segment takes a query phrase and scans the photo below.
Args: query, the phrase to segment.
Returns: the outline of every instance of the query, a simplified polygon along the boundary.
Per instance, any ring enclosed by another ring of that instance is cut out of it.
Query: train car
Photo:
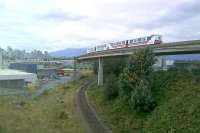
[[[91,47],[87,49],[87,54],[96,52],[96,47]]]
[[[161,44],[162,42],[162,36],[160,35],[152,35],[150,36],[139,38],[134,39],[130,40],[126,40],[113,43],[105,44],[101,45],[97,45],[96,47],[89,48],[87,51],[88,55],[89,53],[93,53],[95,52],[109,50],[123,48],[132,47],[136,47],[146,45],[154,45]]]
[[[147,45],[160,44],[162,43],[162,36],[160,35],[152,35],[150,36],[144,37],[135,39],[129,40],[128,45],[128,47],[135,47],[143,45]]]
[[[161,44],[162,42],[162,36],[160,35],[151,35],[149,38],[147,45],[148,44]]]
[[[101,51],[108,50],[109,48],[110,47],[106,44],[102,44],[104,45],[97,45],[96,48],[96,52]]]
[[[109,44],[109,49],[113,49],[124,48],[128,47],[128,40],[124,41],[123,41],[112,43]]]

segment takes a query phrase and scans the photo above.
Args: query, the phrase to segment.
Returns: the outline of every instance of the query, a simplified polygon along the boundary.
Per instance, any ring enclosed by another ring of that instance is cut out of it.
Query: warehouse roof
[[[29,81],[32,82],[36,80],[37,80],[37,76],[36,74],[24,72],[16,70],[4,69],[0,69],[0,80],[9,80],[24,79],[25,81]]]
[[[29,73],[28,73],[20,71],[7,69],[0,69],[0,76],[3,75],[18,75],[27,74],[31,74]]]

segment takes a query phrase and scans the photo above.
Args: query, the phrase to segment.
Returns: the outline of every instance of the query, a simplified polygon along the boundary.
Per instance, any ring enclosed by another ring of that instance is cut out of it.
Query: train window
[[[130,43],[133,43],[133,40],[130,40]]]
[[[122,44],[125,44],[125,41],[122,41]]]
[[[147,37],[147,41],[151,40],[151,37]]]
[[[145,38],[142,38],[141,40],[142,42],[145,41]]]
[[[142,41],[141,40],[141,38],[138,38],[138,42]]]

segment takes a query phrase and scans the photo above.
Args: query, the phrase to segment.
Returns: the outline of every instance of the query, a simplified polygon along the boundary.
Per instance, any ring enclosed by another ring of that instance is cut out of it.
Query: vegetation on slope
[[[161,76],[157,78],[158,82],[161,86],[165,82],[166,86],[156,90],[157,107],[150,113],[137,113],[136,111],[132,110],[125,105],[123,103],[119,98],[113,99],[108,101],[104,99],[103,89],[96,86],[92,86],[88,91],[88,95],[90,100],[95,108],[102,118],[103,121],[110,126],[114,133],[130,133],[134,132],[138,133],[142,132],[147,133],[168,133],[166,132],[175,133],[199,133],[200,131],[200,83],[198,80],[194,80],[194,78],[192,74],[168,72],[158,72],[157,75]]]
[[[77,114],[74,102],[74,97],[76,90],[86,79],[85,75],[81,80],[73,83],[68,83],[65,85],[52,90],[45,93],[41,96],[34,100],[29,99],[24,97],[6,96],[0,97],[0,133],[81,133],[85,132],[84,129],[81,125],[79,115]]]
[[[174,68],[167,71],[153,71],[154,57],[150,48],[139,50],[139,51],[128,59],[126,65],[120,65],[120,61],[113,60],[113,65],[116,69],[111,69],[113,66],[107,65],[105,60],[104,64],[107,67],[111,67],[105,70],[108,78],[105,79],[105,83],[103,87],[92,86],[88,91],[89,100],[102,117],[104,122],[108,124],[114,133],[131,133],[136,132],[153,133],[168,132],[189,133],[200,132],[199,124],[200,125],[200,86],[200,72],[197,70],[193,71],[182,70]],[[119,66],[123,66],[122,72]]]

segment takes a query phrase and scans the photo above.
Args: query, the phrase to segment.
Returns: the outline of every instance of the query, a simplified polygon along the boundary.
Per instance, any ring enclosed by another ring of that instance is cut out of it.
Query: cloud
[[[0,43],[1,47],[9,45],[13,46],[15,48],[26,49],[30,50],[33,49],[50,50],[52,51],[65,48],[86,47],[90,45],[95,45],[107,42],[134,38],[151,34],[162,34],[165,42],[196,39],[200,39],[199,33],[200,25],[199,26],[200,20],[200,4],[199,0],[173,0],[173,2],[169,2],[169,0],[153,0],[149,1],[143,0],[85,0],[44,0],[40,1],[34,0],[7,0],[2,2],[0,1],[0,18],[1,16],[0,25]]]
[[[167,27],[174,24],[179,24],[192,18],[196,16],[200,16],[199,11],[200,13],[200,1],[187,1],[178,5],[174,5],[174,6],[170,8],[170,7],[165,10],[159,15],[155,17],[156,16],[150,16],[148,20],[141,22],[130,22],[129,25],[130,27],[134,27],[143,28],[149,30],[157,28]],[[152,15],[154,15],[153,13]],[[158,11],[159,13],[159,10]]]
[[[5,5],[0,3],[0,11],[4,11],[6,9]]]
[[[87,18],[86,16],[76,15],[73,14],[68,12],[56,11],[51,11],[47,13],[42,15],[39,15],[39,19],[45,20],[49,21],[47,20],[60,21],[62,22],[63,21],[80,21]]]

